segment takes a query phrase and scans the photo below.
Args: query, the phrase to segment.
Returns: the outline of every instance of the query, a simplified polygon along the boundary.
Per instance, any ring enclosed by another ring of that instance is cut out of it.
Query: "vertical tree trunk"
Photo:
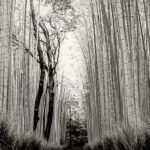
[[[46,126],[46,128],[44,132],[44,136],[48,141],[49,137],[52,124],[53,111],[54,99],[54,85],[53,70],[51,66],[50,65],[49,72],[49,83],[48,87],[49,93],[49,101],[48,114]]]
[[[40,68],[41,70],[40,77],[38,90],[35,101],[34,109],[34,113],[33,128],[34,132],[36,130],[39,119],[39,107],[42,95],[43,94],[44,82],[45,77],[46,65],[44,61],[44,59],[43,52],[41,47],[39,38],[38,33],[39,35],[38,31],[38,27],[36,18],[35,13],[34,7],[33,4],[33,0],[30,0],[31,14],[32,20],[34,31],[34,36],[38,43],[37,44],[37,50],[39,55],[40,63]]]

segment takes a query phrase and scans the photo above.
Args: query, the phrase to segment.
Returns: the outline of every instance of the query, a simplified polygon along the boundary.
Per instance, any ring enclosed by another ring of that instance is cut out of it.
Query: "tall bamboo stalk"
[[[97,0],[89,0],[90,10],[90,17],[86,23],[86,31],[87,45],[82,48],[87,67],[87,78],[89,94],[87,98],[88,117],[89,115],[88,124],[89,142],[94,141],[97,137],[99,138],[104,135],[106,131],[111,132],[117,128],[114,126],[124,123],[127,125],[133,126],[135,129],[140,126],[144,116],[148,117],[149,111],[149,93],[148,95],[149,87],[149,50],[149,18],[147,14],[149,6],[147,1],[137,1],[130,0],[126,1],[116,0],[111,1]]]

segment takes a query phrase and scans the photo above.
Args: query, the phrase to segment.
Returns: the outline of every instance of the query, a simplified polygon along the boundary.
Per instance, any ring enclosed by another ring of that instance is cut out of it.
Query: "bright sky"
[[[67,37],[63,43],[61,50],[59,64],[59,68],[62,73],[64,76],[64,80],[66,85],[69,86],[70,92],[71,90],[71,95],[72,95],[74,100],[79,102],[79,108],[76,108],[78,113],[80,114],[79,116],[83,117],[84,112],[83,107],[84,107],[82,102],[83,102],[82,92],[85,92],[85,90],[83,90],[82,82],[84,82],[85,76],[86,75],[85,70],[85,66],[82,52],[80,48],[79,41],[77,40],[80,40],[79,33],[83,32],[82,29],[82,25],[80,24],[76,30],[74,32],[70,32],[67,36]],[[86,3],[85,2],[87,1],[83,0],[76,0],[74,4],[74,6],[77,10],[78,13],[84,13],[81,11],[83,11],[85,7],[84,7]]]
[[[79,109],[81,109],[77,112],[79,112],[83,113],[80,111],[83,110],[81,105],[83,99],[82,98],[81,92],[83,92],[82,82],[85,82],[83,81],[85,74],[85,68],[83,56],[78,41],[80,38],[78,33],[81,32],[82,32],[82,25],[80,24],[77,29],[73,32],[68,33],[66,38],[61,46],[60,56],[59,63],[59,67],[58,65],[59,70],[59,74],[63,74],[65,84],[68,86],[72,96],[75,98],[73,99],[79,101],[79,105],[81,106]],[[81,14],[86,10],[87,0],[74,0],[73,5],[76,10],[77,14]],[[41,7],[40,8],[40,15],[42,16],[46,16],[47,13],[49,8]],[[58,81],[58,83],[61,81],[61,77],[60,76],[60,81]]]
[[[78,32],[82,32],[81,27],[83,25],[79,25],[77,29],[73,32],[70,32],[67,36],[67,37],[63,43],[61,51],[60,60],[60,67],[59,67],[62,73],[63,71],[65,77],[67,81],[67,78],[69,82],[78,88],[83,88],[81,87],[82,83],[82,79],[80,78],[85,78],[82,76],[85,76],[85,68],[84,61],[83,57],[82,52],[79,45],[78,41],[79,39],[80,41]],[[85,1],[86,0],[75,0],[74,2],[74,6],[79,14],[82,13],[84,5],[86,4]]]

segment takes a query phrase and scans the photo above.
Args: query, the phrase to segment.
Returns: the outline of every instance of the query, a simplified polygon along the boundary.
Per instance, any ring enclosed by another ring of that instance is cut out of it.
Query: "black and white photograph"
[[[0,0],[0,150],[150,150],[150,0]]]

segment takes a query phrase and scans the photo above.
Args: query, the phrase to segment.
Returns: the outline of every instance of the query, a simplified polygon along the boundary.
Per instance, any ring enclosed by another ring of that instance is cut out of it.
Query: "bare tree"
[[[77,16],[73,13],[71,16],[72,19],[70,21],[66,16],[68,8],[69,10],[70,8],[72,12],[74,12],[73,8],[71,6],[71,2],[69,1],[55,1],[52,3],[48,1],[45,2],[46,6],[47,5],[51,4],[53,9],[52,13],[48,18],[40,19],[38,24],[38,22],[36,16],[34,7],[33,2],[33,0],[30,0],[31,15],[32,19],[33,26],[34,32],[34,36],[37,41],[37,49],[39,57],[40,68],[41,72],[40,76],[38,92],[35,100],[34,111],[34,117],[33,130],[35,131],[37,127],[37,124],[39,120],[39,108],[41,99],[43,92],[45,75],[46,73],[48,74],[48,78],[47,87],[49,98],[49,103],[47,121],[46,126],[44,130],[44,136],[48,141],[51,128],[53,112],[54,98],[54,93],[55,81],[54,77],[56,73],[56,68],[59,60],[60,48],[61,42],[64,40],[66,33],[75,29],[74,23],[75,23]],[[46,53],[48,59],[48,63],[46,64],[43,54],[44,49]]]

